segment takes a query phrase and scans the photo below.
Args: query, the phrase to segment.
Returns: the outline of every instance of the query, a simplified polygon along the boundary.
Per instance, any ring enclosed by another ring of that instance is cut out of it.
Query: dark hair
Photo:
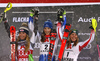
[[[43,32],[41,35],[41,42],[44,42],[46,38],[45,39],[45,35],[46,35],[44,31]],[[50,34],[51,36],[51,31]],[[52,29],[51,28],[51,30],[52,30]]]
[[[41,35],[41,42],[44,42],[45,40],[45,34],[43,30],[43,33]]]

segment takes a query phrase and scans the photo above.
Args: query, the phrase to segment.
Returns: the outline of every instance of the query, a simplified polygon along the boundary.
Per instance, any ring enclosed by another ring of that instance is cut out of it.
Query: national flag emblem
[[[22,29],[19,31],[23,32],[25,30]]]

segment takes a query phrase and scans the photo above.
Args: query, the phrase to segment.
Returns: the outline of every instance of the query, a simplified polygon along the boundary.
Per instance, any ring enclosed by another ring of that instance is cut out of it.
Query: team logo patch
[[[50,25],[46,24],[47,27]]]
[[[74,31],[72,32],[76,33],[76,31]]]

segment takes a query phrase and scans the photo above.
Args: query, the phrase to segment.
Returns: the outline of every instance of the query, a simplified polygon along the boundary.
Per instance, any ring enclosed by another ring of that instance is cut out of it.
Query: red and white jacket
[[[73,43],[71,43],[70,47],[67,47],[67,44],[64,51],[64,54],[63,54],[63,61],[77,61],[77,59],[80,52],[81,52],[81,50],[89,44],[94,40],[95,34],[94,30],[91,30],[90,37],[86,40],[84,42],[79,42],[76,46],[73,46]],[[63,30],[65,28],[61,27],[61,23],[59,23],[57,24],[57,31],[59,38],[61,40],[63,36]],[[62,28],[63,28],[63,29]]]
[[[28,61],[28,58],[29,54],[33,54],[33,49],[30,43],[30,48],[29,49],[25,54],[25,45],[21,46],[22,45],[18,45],[17,53],[17,57],[18,61]]]
[[[35,31],[33,23],[29,22],[28,24],[29,28],[32,32],[32,35],[30,39],[30,46],[28,52],[25,53],[25,46],[18,45],[18,47],[17,51],[18,49],[17,54],[18,52],[17,56],[17,60],[20,61],[28,61],[28,56],[29,54],[33,54],[33,50],[34,46],[35,43],[34,43],[37,39],[37,34],[33,31]],[[5,20],[4,22],[5,28],[7,32],[9,37],[10,37],[10,27],[7,21]],[[33,20],[31,16],[30,19],[31,20]],[[34,40],[34,41],[33,42],[33,40]]]

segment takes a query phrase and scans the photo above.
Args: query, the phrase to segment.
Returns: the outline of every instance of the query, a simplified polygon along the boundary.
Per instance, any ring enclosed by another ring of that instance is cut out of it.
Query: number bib
[[[40,49],[40,54],[48,54],[49,50],[50,43],[49,45],[49,43],[42,43]]]
[[[75,55],[76,54],[72,51],[65,51],[64,53],[63,60],[66,61],[74,61]]]

